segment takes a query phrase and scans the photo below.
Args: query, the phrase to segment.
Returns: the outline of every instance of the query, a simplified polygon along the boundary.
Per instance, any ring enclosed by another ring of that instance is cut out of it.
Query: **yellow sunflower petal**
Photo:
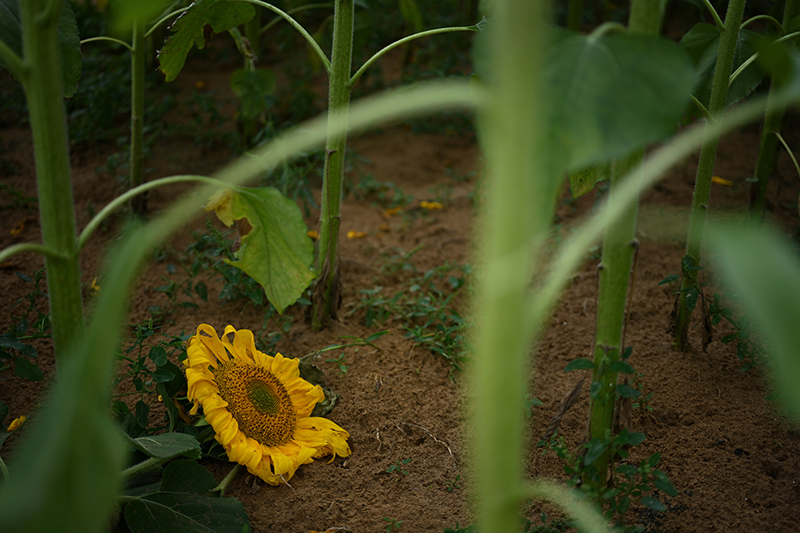
[[[294,377],[299,376],[299,359],[291,359],[285,358],[281,353],[276,353],[272,362],[271,373],[283,381],[287,380]]]
[[[217,335],[215,329],[211,326],[207,324],[201,324],[197,329],[197,334],[189,340],[195,339],[199,340],[219,361],[228,362],[230,359],[227,353],[224,345]]]

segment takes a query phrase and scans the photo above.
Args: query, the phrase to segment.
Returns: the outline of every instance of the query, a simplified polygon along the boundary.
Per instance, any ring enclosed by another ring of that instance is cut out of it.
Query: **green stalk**
[[[780,131],[784,113],[783,109],[766,112],[763,124],[758,157],[755,168],[754,176],[755,182],[751,185],[750,203],[749,208],[751,215],[762,217],[764,213],[764,203],[768,183],[774,169],[777,158],[778,140],[777,135]],[[788,29],[791,20],[797,10],[797,0],[786,0],[782,23],[784,30]],[[771,82],[768,98],[772,98],[773,94],[780,85],[774,78]]]
[[[341,284],[339,276],[339,256],[338,241],[340,225],[340,214],[347,133],[340,131],[336,132],[329,130],[326,146],[326,154],[323,183],[320,222],[320,236],[318,244],[316,269],[318,277],[314,286],[312,316],[312,327],[319,329],[327,325],[331,320],[337,318]],[[329,125],[335,117],[340,120],[348,115],[350,102],[350,90],[349,86],[352,57],[354,18],[354,0],[336,0],[334,10],[333,41],[329,86],[329,104],[328,111]]]
[[[686,250],[686,256],[690,258],[696,267],[700,263],[713,171],[719,140],[717,136],[709,135],[705,139],[701,148],[691,209]],[[730,0],[720,40],[709,105],[709,122],[715,121],[723,114],[726,105],[730,78],[740,26],[742,21],[745,4],[745,0]],[[692,310],[687,305],[687,291],[698,286],[698,270],[688,270],[683,273],[678,300],[673,344],[676,349],[685,351],[688,347],[688,333]]]
[[[598,271],[598,301],[594,353],[593,388],[595,392],[590,400],[589,438],[603,440],[611,436],[616,400],[617,371],[611,369],[610,365],[619,360],[623,349],[625,321],[625,305],[630,283],[636,245],[635,237],[638,203],[633,201],[615,222],[607,226],[604,234],[602,258]],[[662,14],[659,4],[650,0],[632,0],[628,29],[633,33],[659,34]],[[616,191],[622,177],[641,162],[644,154],[643,150],[638,150],[628,157],[614,162],[611,167],[609,203],[616,201]],[[595,488],[599,494],[606,486],[610,457],[606,451],[593,463],[598,473]]]
[[[581,28],[582,17],[584,5],[584,0],[569,0],[566,26],[570,30],[579,32]]]
[[[143,184],[143,138],[144,92],[144,81],[146,50],[146,42],[144,34],[144,23],[140,20],[135,20],[132,30],[131,65],[131,136],[130,159],[130,171],[129,190]],[[131,199],[131,208],[134,214],[142,215],[147,211],[146,196],[139,195]]]
[[[24,83],[33,138],[43,246],[56,254],[45,256],[54,351],[59,364],[64,354],[77,345],[84,336],[84,319],[80,283],[80,274],[76,243],[75,222],[61,73],[58,31],[60,0],[32,0],[19,3],[23,33],[24,62],[30,66]]]
[[[244,25],[244,34],[248,41],[253,55],[257,58],[261,56],[260,37],[262,10],[256,9],[254,17]]]
[[[525,451],[523,403],[528,373],[528,357],[533,333],[527,323],[528,294],[536,247],[547,235],[554,204],[555,175],[548,164],[549,152],[540,107],[538,71],[545,39],[546,2],[522,0],[497,1],[490,52],[493,75],[490,94],[478,117],[479,131],[490,172],[489,193],[478,237],[481,261],[481,274],[472,306],[475,311],[475,361],[472,369],[473,391],[472,463],[475,473],[475,493],[480,530],[487,533],[511,532],[518,529],[518,510],[526,488],[521,473]]]

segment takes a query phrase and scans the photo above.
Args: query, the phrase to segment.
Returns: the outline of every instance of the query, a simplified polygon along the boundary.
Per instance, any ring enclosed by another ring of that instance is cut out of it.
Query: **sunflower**
[[[329,420],[310,416],[315,404],[325,398],[321,386],[313,385],[299,376],[299,360],[285,358],[279,353],[273,357],[256,350],[252,332],[227,326],[221,339],[211,325],[201,324],[186,345],[188,357],[184,362],[188,385],[188,400],[193,401],[192,416],[202,407],[206,419],[216,431],[216,440],[223,445],[230,461],[245,465],[250,473],[273,485],[288,481],[300,466],[322,457],[349,456],[351,452],[347,442],[348,432]]]

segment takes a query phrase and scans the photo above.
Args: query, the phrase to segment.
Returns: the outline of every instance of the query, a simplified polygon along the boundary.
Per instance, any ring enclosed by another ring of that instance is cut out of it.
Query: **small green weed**
[[[6,200],[11,202],[5,205],[0,208],[17,208],[19,207],[24,208],[30,206],[35,206],[38,201],[36,197],[25,196],[22,192],[5,183],[0,183],[0,192],[2,192],[2,197]]]
[[[383,518],[387,523],[385,532],[389,533],[393,531],[398,531],[401,529],[403,522],[402,520],[391,519],[389,518]]]
[[[50,324],[48,315],[39,310],[38,303],[40,299],[45,293],[43,286],[45,274],[44,268],[36,271],[30,276],[17,272],[17,276],[25,282],[33,285],[31,291],[24,297],[17,300],[12,307],[12,310],[26,299],[28,304],[20,316],[11,316],[14,323],[5,334],[0,335],[0,374],[13,366],[15,373],[19,377],[33,381],[39,381],[43,379],[43,372],[33,360],[37,357],[37,350],[29,343],[36,339],[49,337]]]
[[[386,469],[386,473],[390,474],[395,472],[404,476],[408,475],[409,472],[404,467],[413,461],[410,457],[407,459],[399,460],[397,461]]]
[[[334,359],[332,358],[326,360],[326,362],[334,363],[341,376],[346,376],[349,370],[348,367],[348,363],[345,359],[345,354],[344,352],[339,355],[339,357]]]
[[[409,206],[414,200],[413,195],[406,195],[401,188],[391,182],[379,181],[371,174],[364,174],[352,189],[355,198],[359,200],[372,200],[375,204],[387,209],[392,208]]]

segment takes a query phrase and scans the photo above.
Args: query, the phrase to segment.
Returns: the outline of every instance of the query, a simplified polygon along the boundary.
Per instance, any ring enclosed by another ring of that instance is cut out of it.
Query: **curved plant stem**
[[[785,30],[783,25],[779,21],[773,17],[768,15],[757,15],[748,19],[741,24],[740,29],[742,29],[754,22],[761,20],[765,20],[772,24],[776,28],[780,34],[783,34]]]
[[[10,246],[0,251],[0,263],[1,263],[7,260],[12,256],[23,253],[36,253],[45,257],[49,257],[59,259],[64,259],[58,253],[42,245],[34,243],[22,243]]]
[[[707,120],[711,117],[710,116],[706,107],[693,95],[690,96],[692,102],[698,109],[703,115],[706,120]]]
[[[594,39],[598,39],[607,34],[614,33],[624,33],[628,30],[625,26],[617,22],[604,22],[596,28],[589,34],[589,38]]]
[[[54,252],[46,257],[46,266],[54,351],[58,362],[83,339],[84,323],[79,266],[75,234],[75,220],[68,148],[63,90],[61,82],[60,47],[58,40],[58,16],[62,2],[32,0],[19,3],[23,32],[24,61],[32,66],[24,83],[28,105],[34,148],[43,247]]]
[[[686,249],[686,255],[696,267],[700,265],[702,247],[711,188],[711,181],[719,140],[717,136],[709,136],[702,145],[698,165],[690,217]],[[746,0],[730,0],[726,15],[725,27],[720,38],[717,63],[715,68],[709,105],[710,123],[723,114],[727,100],[730,77]],[[698,289],[698,270],[684,269],[678,300],[674,329],[673,346],[679,350],[686,350],[688,346],[688,332],[692,310],[687,302],[688,291]]]
[[[164,458],[156,457],[151,457],[141,462],[131,466],[121,472],[120,476],[123,481],[156,471],[160,466],[175,458],[173,457],[168,457]]]
[[[331,73],[331,63],[314,38],[308,33],[306,29],[287,13],[276,7],[260,0],[240,0],[263,7],[277,14],[285,20],[297,30],[306,40],[318,56],[325,67],[326,72]]]
[[[242,465],[238,463],[236,463],[231,470],[225,477],[211,492],[220,492],[220,497],[224,496],[225,491],[229,485],[238,473]]]
[[[217,184],[221,187],[226,185],[222,182],[208,177],[189,175],[183,176],[174,176],[151,181],[138,186],[127,191],[113,200],[91,219],[78,238],[77,243],[77,248],[80,251],[86,243],[91,235],[110,214],[124,205],[133,198],[149,190],[168,185],[179,183],[192,182],[196,182],[212,184]]]
[[[774,134],[783,146],[787,152],[792,161],[799,176],[800,176],[800,165],[792,150],[789,146],[780,132],[775,132]]]
[[[376,53],[366,61],[350,79],[347,87],[352,88],[358,80],[371,65],[381,57],[391,50],[408,42],[423,37],[444,33],[460,31],[478,31],[477,26],[473,26],[451,27],[434,29],[421,32],[405,37],[388,45]]]
[[[330,3],[317,3],[315,4],[309,4],[298,7],[287,11],[286,14],[289,15],[306,10],[320,8],[332,8],[334,4]],[[274,18],[269,22],[261,28],[259,33],[262,34],[269,30],[273,26],[282,20],[284,20],[284,18],[280,16]]]
[[[2,58],[4,64],[15,77],[24,84],[28,74],[28,64],[18,55],[0,38],[0,58]]]
[[[93,42],[106,41],[122,45],[130,51],[133,49],[131,45],[124,41],[112,37],[104,36],[98,36],[81,40],[80,43],[81,45]]]
[[[560,508],[566,513],[574,517],[580,526],[580,531],[590,531],[596,533],[611,532],[608,523],[598,511],[588,502],[580,498],[577,493],[552,480],[540,479],[525,484],[523,490],[524,498],[547,501]]]
[[[175,16],[180,14],[189,9],[189,7],[185,7],[176,10],[166,15],[153,24],[145,33],[144,36],[146,38],[150,37],[153,32],[171,18]]]
[[[713,6],[709,0],[703,0],[704,4],[710,13],[715,22],[716,25],[719,29],[724,30],[725,26],[716,10]]]

